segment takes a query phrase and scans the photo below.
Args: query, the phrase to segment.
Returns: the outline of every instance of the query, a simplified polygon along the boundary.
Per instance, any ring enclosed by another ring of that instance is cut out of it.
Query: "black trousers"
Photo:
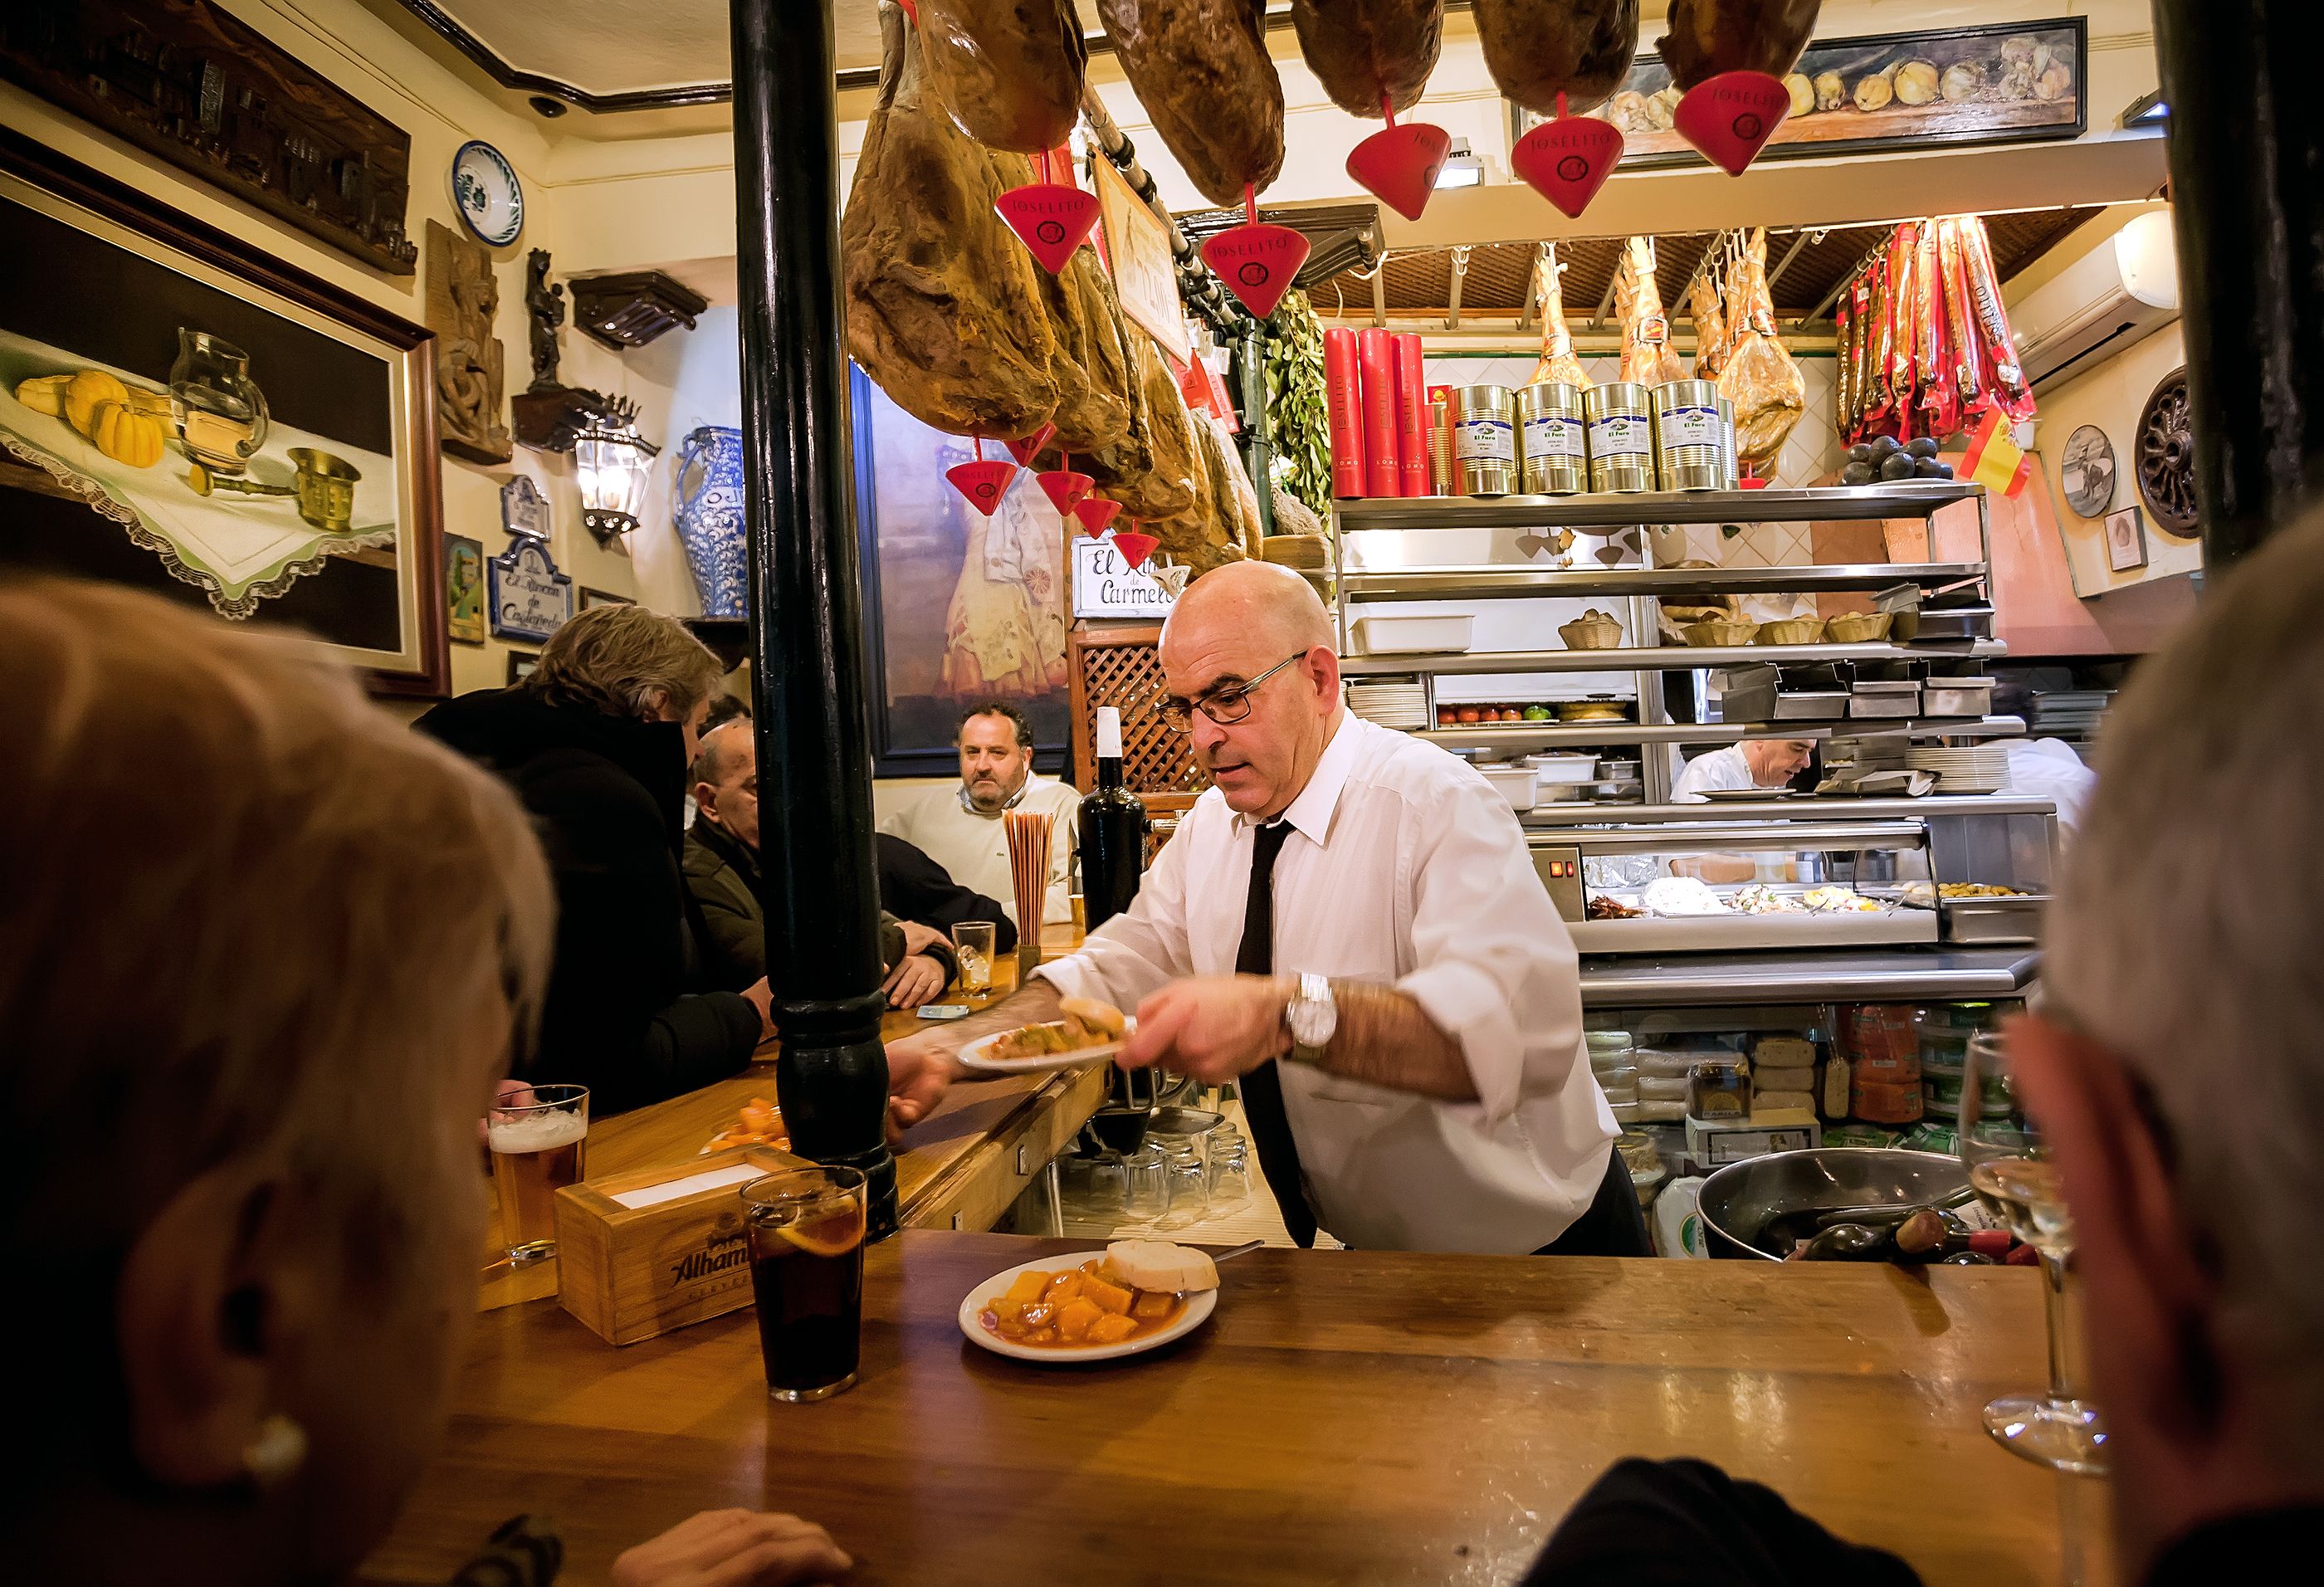
[[[1608,1170],[1591,1203],[1563,1234],[1534,1254],[1550,1256],[1648,1257],[1654,1255],[1642,1212],[1626,1165],[1618,1151],[1609,1150]]]

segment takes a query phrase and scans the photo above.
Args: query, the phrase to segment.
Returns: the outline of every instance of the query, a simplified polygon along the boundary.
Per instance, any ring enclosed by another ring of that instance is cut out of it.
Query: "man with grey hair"
[[[1310,1244],[1320,1229],[1365,1249],[1645,1256],[1645,1231],[1609,1110],[1584,1060],[1576,949],[1538,878],[1513,812],[1474,769],[1431,743],[1367,723],[1344,708],[1330,620],[1307,580],[1268,563],[1237,562],[1203,575],[1178,603],[1161,639],[1164,720],[1185,733],[1213,785],[1185,816],[1130,905],[996,1010],[888,1049],[896,1120],[916,1121],[956,1074],[955,1048],[979,1031],[1045,1019],[1071,995],[1136,1008],[1139,1024],[1118,1060],[1126,1066],[1157,1064],[1209,1083],[1239,1082],[1261,1167],[1295,1240]]]

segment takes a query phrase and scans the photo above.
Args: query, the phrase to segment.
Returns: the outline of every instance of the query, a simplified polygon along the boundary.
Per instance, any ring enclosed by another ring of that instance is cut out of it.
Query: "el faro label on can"
[[[1452,429],[1453,453],[1457,461],[1491,461],[1514,465],[1517,457],[1514,428],[1505,420],[1488,418],[1467,418],[1455,420]]]
[[[1703,407],[1682,407],[1665,411],[1661,417],[1664,443],[1666,448],[1686,446],[1720,447],[1723,441],[1716,409]]]
[[[1613,414],[1597,420],[1590,426],[1589,441],[1590,453],[1594,458],[1606,459],[1620,456],[1650,456],[1650,425],[1644,419],[1631,415]]]
[[[1524,423],[1525,453],[1527,458],[1562,457],[1580,460],[1586,457],[1583,427],[1579,421],[1562,416],[1549,415],[1527,418]]]

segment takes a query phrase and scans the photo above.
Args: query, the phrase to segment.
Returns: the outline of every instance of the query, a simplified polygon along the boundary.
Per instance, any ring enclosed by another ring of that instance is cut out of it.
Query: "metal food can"
[[[1523,466],[1523,488],[1527,494],[1559,495],[1580,494],[1589,488],[1585,410],[1581,390],[1567,382],[1531,383],[1517,390],[1515,400]]]
[[[1429,494],[1436,496],[1452,494],[1452,474],[1449,391],[1445,388],[1429,387],[1426,431],[1430,468],[1429,478]]]
[[[1591,490],[1598,492],[1645,493],[1655,489],[1652,412],[1648,388],[1639,383],[1618,382],[1594,386],[1584,393],[1588,453]]]
[[[1653,399],[1658,467],[1662,488],[1675,491],[1719,490],[1724,485],[1726,449],[1719,409],[1720,399],[1715,384],[1700,379],[1670,382],[1654,388]]]
[[[1721,397],[1717,403],[1721,429],[1723,451],[1722,459],[1722,488],[1730,491],[1739,489],[1739,468],[1734,416],[1734,405],[1730,400]]]
[[[1462,494],[1484,496],[1515,494],[1520,483],[1511,394],[1507,388],[1489,385],[1456,387],[1452,393],[1452,451],[1455,480]]]

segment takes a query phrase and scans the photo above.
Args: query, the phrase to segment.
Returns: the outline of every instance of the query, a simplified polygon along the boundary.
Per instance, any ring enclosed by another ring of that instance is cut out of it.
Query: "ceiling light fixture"
[[[1480,186],[1484,180],[1483,161],[1472,153],[1468,139],[1457,138],[1452,142],[1445,162],[1439,171],[1434,183],[1435,189],[1440,189]]]

